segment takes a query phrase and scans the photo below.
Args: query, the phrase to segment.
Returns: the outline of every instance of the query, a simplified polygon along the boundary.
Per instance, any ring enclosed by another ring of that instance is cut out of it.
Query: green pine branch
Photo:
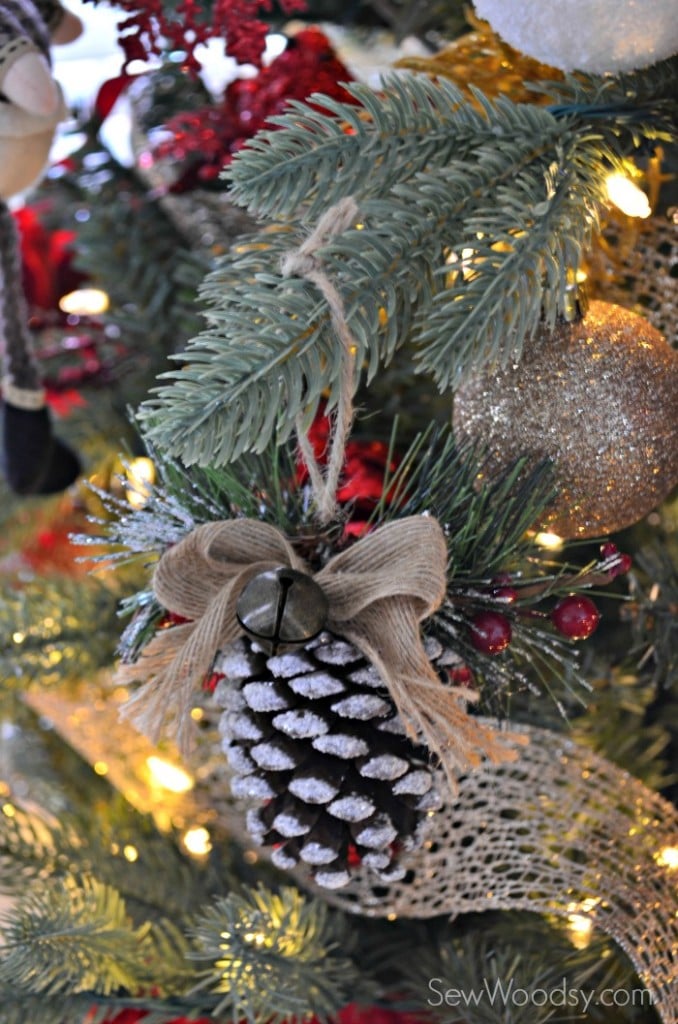
[[[613,1023],[655,1021],[649,994],[645,992],[645,1012],[619,999],[619,1006],[604,1007],[598,998],[604,989],[642,993],[643,987],[625,956],[604,936],[595,933],[582,949],[575,948],[562,920],[552,920],[527,912],[503,912],[458,917],[452,927],[447,921],[429,922],[416,936],[417,958],[411,957],[413,923],[409,921],[392,953],[392,968],[402,980],[401,989],[409,1007],[432,1012],[441,1024],[544,1024],[548,1021],[585,1020]]]
[[[627,616],[631,628],[632,644],[631,651],[650,674],[654,684],[658,689],[671,688],[675,690],[678,679],[678,619],[675,612],[678,607],[678,558],[669,544],[656,542],[645,546],[636,554],[635,563],[640,571],[633,578],[632,605]]]
[[[610,582],[593,561],[582,567],[557,559],[536,545],[530,529],[543,520],[554,493],[550,466],[544,463],[528,473],[520,460],[497,479],[477,485],[482,453],[471,448],[458,448],[450,430],[431,426],[416,438],[383,482],[382,494],[367,522],[373,527],[409,515],[434,514],[445,530],[448,551],[447,598],[427,623],[427,631],[471,671],[489,712],[504,716],[515,693],[547,694],[564,719],[581,709],[589,695],[580,666],[580,648],[554,630],[548,615],[559,598]],[[185,468],[173,460],[158,459],[159,479],[141,510],[121,506],[122,519],[110,521],[101,542],[119,545],[119,558],[134,557],[148,564],[201,523],[244,515],[270,522],[292,539],[313,537],[317,529],[310,517],[307,488],[296,486],[292,448],[271,446],[260,455],[245,455],[232,465],[216,470]],[[166,614],[150,589],[144,588],[124,601],[121,613],[132,616],[120,639],[119,652],[127,663],[135,662]],[[475,614],[490,610],[511,622],[512,644],[499,656],[478,650],[469,627]],[[497,580],[509,572],[516,595],[515,604],[496,596]],[[397,423],[393,427],[387,466],[397,450]],[[118,500],[109,497],[107,507],[114,514]],[[350,519],[350,506],[342,511]]]
[[[150,817],[139,814],[127,802],[98,796],[96,804],[83,811],[77,805],[57,810],[58,815],[24,811],[10,789],[0,814],[0,891],[19,897],[32,885],[75,876],[94,876],[119,892],[135,922],[149,921],[167,930],[169,920],[185,925],[197,906],[215,893],[225,891],[238,876],[234,855],[229,848],[205,865],[187,856],[179,847],[176,835],[158,833]],[[135,860],[131,863],[124,854],[127,847],[135,849]],[[63,762],[56,763],[63,772]]]
[[[583,115],[557,116],[545,109],[500,99],[492,103],[477,93],[467,101],[453,85],[405,75],[388,78],[379,96],[363,86],[351,86],[357,105],[326,101],[326,115],[295,104],[291,113],[275,119],[280,129],[259,135],[235,157],[230,170],[234,198],[253,213],[275,215],[279,223],[243,240],[207,278],[201,295],[210,305],[207,329],[189,343],[178,370],[167,372],[141,410],[141,422],[151,441],[190,464],[218,466],[291,436],[300,411],[308,424],[324,394],[331,409],[339,400],[341,359],[325,301],[307,281],[281,276],[280,259],[303,240],[318,213],[350,194],[358,203],[359,223],[324,243],[319,253],[326,273],[341,292],[356,349],[357,379],[369,384],[400,348],[414,344],[418,371],[431,376],[440,389],[452,388],[472,367],[492,360],[506,362],[519,357],[523,341],[544,322],[550,328],[563,307],[570,273],[579,263],[604,199],[605,176],[621,159],[614,145],[615,111],[601,127]]]
[[[450,283],[436,289],[429,308],[419,314],[420,328],[416,334],[417,360],[423,370],[432,375],[440,389],[454,389],[473,366],[493,361],[505,366],[520,359],[523,341],[543,326],[551,330],[565,305],[570,272],[580,264],[595,224],[596,213],[604,199],[604,167],[615,163],[611,150],[606,152],[599,138],[567,137],[563,134],[545,162],[529,152],[527,165],[521,166],[515,155],[499,170],[496,152],[489,153],[493,175],[481,186],[487,197],[484,203],[475,203],[462,223],[455,251],[470,254],[462,263],[464,269]],[[421,189],[429,189],[430,208],[445,210],[444,199],[451,184],[439,176],[433,182],[422,176]],[[441,266],[437,275],[449,277],[449,267]]]
[[[105,1018],[105,1014],[97,1014],[93,999],[89,994],[67,995],[51,995],[47,997],[43,994],[36,995],[19,990],[10,982],[6,984],[0,984],[0,1005],[2,1014],[1,1018],[2,1024],[46,1024],[81,1024],[85,1021],[89,1024],[100,1024]]]
[[[620,74],[616,76],[567,75],[560,81],[526,83],[533,92],[548,95],[553,101],[550,110],[557,115],[572,114],[586,118],[615,139],[626,153],[638,148],[645,140],[669,142],[675,140],[678,129],[678,100],[676,96],[676,77],[678,73],[678,57],[672,57],[640,71]]]
[[[380,94],[362,84],[348,84],[347,90],[357,102],[350,104],[315,95],[308,99],[321,102],[325,114],[297,101],[289,103],[288,112],[270,120],[278,129],[258,133],[233,160],[227,173],[232,199],[255,216],[286,218],[300,213],[306,223],[316,220],[330,205],[351,194],[359,201],[386,195],[394,186],[406,184],[422,172],[445,168],[453,160],[471,162],[477,150],[498,143],[508,149],[529,139],[535,142],[552,140],[561,133],[552,116],[539,107],[514,104],[504,98],[491,105],[476,91],[480,108],[469,102],[462,91],[449,81],[432,82],[422,75],[385,75]]]
[[[13,982],[18,988],[47,995],[70,994],[91,990],[106,994],[121,988],[132,990],[149,981],[146,958],[150,949],[148,925],[131,929],[124,901],[116,890],[91,878],[85,878],[78,884],[71,878],[32,888],[15,906],[3,922],[3,944],[0,965],[0,985]]]
[[[44,686],[52,682],[89,675],[109,665],[113,656],[119,625],[117,618],[117,602],[122,594],[116,582],[103,582],[96,578],[43,577],[38,581],[25,582],[6,589],[0,600],[0,623],[4,640],[0,643],[0,667],[3,677],[3,686],[25,689],[28,682],[37,681]],[[90,643],[93,622],[97,628],[97,645]]]
[[[365,979],[361,979],[356,965],[351,958],[356,942],[345,918],[331,912],[325,903],[308,899],[292,887],[282,887],[278,893],[260,888],[241,894],[235,893],[217,901],[200,916],[194,928],[196,951],[190,954],[202,976],[197,988],[216,994],[215,1016],[231,1015],[234,1022],[244,1020],[251,1024],[259,1024],[316,1016],[323,1020],[354,999],[374,993]]]

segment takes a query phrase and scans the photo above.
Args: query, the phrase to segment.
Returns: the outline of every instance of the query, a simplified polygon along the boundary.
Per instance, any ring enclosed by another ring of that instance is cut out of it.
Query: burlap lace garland
[[[674,209],[667,214],[656,214],[647,220],[633,219],[626,231],[614,223],[606,226],[601,244],[596,247],[587,259],[587,289],[591,297],[618,304],[644,316],[674,347],[678,347],[678,212]]]
[[[427,819],[419,848],[403,854],[399,863],[408,871],[405,880],[386,884],[366,868],[356,867],[351,883],[338,891],[317,888],[301,868],[291,872],[299,883],[344,910],[364,916],[422,918],[497,910],[529,911],[562,916],[585,915],[625,951],[648,990],[663,1024],[678,1023],[678,840],[678,812],[671,804],[605,759],[554,732],[511,724],[529,740],[512,764],[485,763],[460,781],[456,795],[451,792],[441,774],[436,784],[448,796],[444,806]],[[223,822],[248,846],[242,809],[223,798],[227,767],[211,790],[211,804]],[[500,725],[493,720],[479,720],[493,730]]]

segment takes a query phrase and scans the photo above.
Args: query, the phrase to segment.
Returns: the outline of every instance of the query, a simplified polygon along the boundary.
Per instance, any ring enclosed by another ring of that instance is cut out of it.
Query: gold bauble
[[[520,362],[505,369],[489,367],[464,382],[455,396],[454,421],[457,438],[479,443],[488,448],[488,462],[483,471],[492,477],[521,456],[528,456],[531,465],[548,457],[553,462],[558,493],[544,522],[537,524],[567,539],[599,536],[634,524],[661,502],[678,482],[678,353],[669,346],[664,337],[641,316],[613,304],[593,300],[584,319],[559,324],[552,333],[545,328],[526,343]]]

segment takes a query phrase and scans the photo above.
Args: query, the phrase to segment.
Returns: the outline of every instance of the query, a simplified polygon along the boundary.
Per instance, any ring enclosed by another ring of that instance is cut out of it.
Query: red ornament
[[[476,649],[486,654],[499,654],[509,646],[512,638],[512,630],[510,621],[503,614],[487,609],[476,614],[471,621],[469,628],[471,642]]]
[[[600,614],[594,602],[586,596],[573,594],[564,598],[556,605],[551,614],[551,620],[556,629],[565,636],[574,640],[580,640],[589,638],[597,627],[600,620]]]
[[[626,553],[622,553],[620,556],[619,565],[614,575],[623,575],[630,571],[633,563],[631,556]]]

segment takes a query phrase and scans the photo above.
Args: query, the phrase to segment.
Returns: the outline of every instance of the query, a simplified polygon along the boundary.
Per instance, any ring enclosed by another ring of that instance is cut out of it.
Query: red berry
[[[551,620],[556,629],[565,636],[574,640],[580,640],[589,638],[597,627],[600,620],[600,614],[595,604],[590,598],[580,595],[569,595],[561,600],[555,607],[551,614]]]
[[[511,574],[505,572],[497,575],[492,581],[494,585],[491,591],[493,597],[499,602],[503,604],[512,604],[518,599],[518,592],[512,585],[514,579]]]
[[[448,675],[450,682],[456,685],[469,687],[472,686],[474,681],[472,672],[467,666],[463,666],[456,668],[448,669]]]
[[[612,542],[607,542],[601,546],[601,556],[604,561],[608,561],[612,562],[608,569],[609,574],[613,578],[626,573],[631,569],[632,563],[632,559],[630,555],[624,553],[620,553],[616,545]]]
[[[619,561],[617,566],[615,569],[615,575],[622,575],[630,571],[633,563],[630,555],[624,553],[619,556]]]
[[[512,634],[511,623],[503,614],[489,610],[477,613],[469,625],[471,642],[476,649],[487,654],[498,654],[507,648],[511,642]]]

